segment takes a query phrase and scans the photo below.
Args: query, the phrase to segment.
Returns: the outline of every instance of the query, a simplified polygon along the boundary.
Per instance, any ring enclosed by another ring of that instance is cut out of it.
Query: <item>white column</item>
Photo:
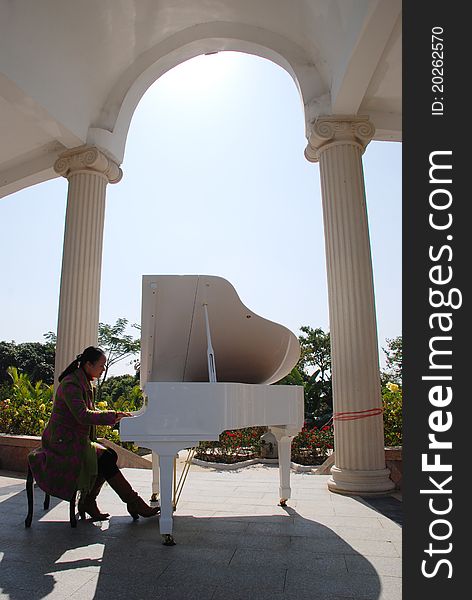
[[[383,494],[395,488],[385,464],[382,406],[379,373],[379,362],[372,267],[362,164],[362,153],[374,134],[374,128],[367,118],[350,116],[320,117],[314,124],[305,154],[311,162],[319,161],[321,181],[328,284],[333,392],[335,442],[335,462],[328,485],[331,491],[349,494]]]
[[[85,347],[97,344],[98,331],[102,252],[106,188],[107,183],[116,183],[122,178],[122,170],[97,147],[82,146],[67,151],[61,155],[54,165],[55,171],[69,180],[63,252],[58,319],[55,371],[56,384],[60,373]]]

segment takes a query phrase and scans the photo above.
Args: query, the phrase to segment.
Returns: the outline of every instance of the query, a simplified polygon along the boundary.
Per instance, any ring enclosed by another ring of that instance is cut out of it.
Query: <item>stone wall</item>
[[[33,449],[39,447],[42,439],[38,436],[14,435],[0,433],[0,469],[10,471],[27,473],[27,456]]]
[[[386,467],[390,469],[390,478],[395,484],[396,489],[402,490],[402,447],[393,447],[391,448],[385,448]]]
[[[41,445],[41,440],[40,436],[13,435],[0,433],[0,470],[12,471],[20,473],[27,473],[27,457],[30,452]],[[151,461],[125,449],[110,441],[105,439],[99,439],[100,443],[115,450],[118,455],[118,465],[121,469],[125,467],[151,469],[152,465]]]

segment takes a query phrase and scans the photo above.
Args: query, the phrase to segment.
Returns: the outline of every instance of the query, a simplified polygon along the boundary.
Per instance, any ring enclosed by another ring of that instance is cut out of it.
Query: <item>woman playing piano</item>
[[[112,449],[106,448],[95,442],[95,425],[113,425],[132,413],[116,411],[97,411],[94,406],[92,381],[102,375],[107,357],[102,350],[92,346],[85,349],[64,371],[60,376],[50,419],[42,435],[42,446],[29,454],[28,461],[35,480],[40,488],[48,494],[70,501],[76,490],[81,491],[78,508],[80,516],[84,519],[87,512],[94,521],[107,519],[109,514],[100,512],[96,503],[96,499],[104,482],[107,481],[127,506],[128,511],[135,519],[139,515],[145,517],[150,517],[157,514],[159,509],[150,507],[132,488],[117,466],[117,454]]]

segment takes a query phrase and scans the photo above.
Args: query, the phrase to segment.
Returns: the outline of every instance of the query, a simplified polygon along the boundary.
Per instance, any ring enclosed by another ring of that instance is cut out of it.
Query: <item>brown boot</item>
[[[156,507],[150,507],[133,489],[129,483],[119,470],[115,475],[108,480],[109,485],[111,486],[121,499],[121,500],[127,504],[127,510],[135,521],[139,516],[146,517],[151,517],[158,514],[160,508]]]
[[[93,487],[85,497],[80,497],[78,505],[78,510],[81,518],[85,520],[85,513],[89,514],[93,521],[98,521],[107,520],[109,516],[109,513],[101,513],[96,503],[96,499],[105,481],[105,479],[98,474]]]

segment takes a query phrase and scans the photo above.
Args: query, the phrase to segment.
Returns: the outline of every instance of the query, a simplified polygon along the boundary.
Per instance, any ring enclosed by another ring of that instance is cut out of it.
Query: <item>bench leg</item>
[[[34,501],[33,494],[33,476],[30,467],[28,466],[27,478],[26,483],[26,488],[28,504],[28,511],[27,516],[25,520],[25,527],[28,528],[31,526],[32,521]]]
[[[73,528],[77,527],[76,508],[76,499],[77,491],[75,491],[70,501],[69,513],[70,517],[70,524],[72,528]]]
[[[34,494],[33,496],[34,482],[33,475],[29,466],[28,467],[26,485],[26,489],[28,505],[28,512],[25,521],[25,527],[27,528],[31,527],[34,504]],[[70,525],[73,528],[77,527],[76,508],[76,501],[77,491],[75,491],[70,501],[69,510]],[[45,510],[49,509],[50,501],[50,495],[46,493],[44,501],[44,508]]]

